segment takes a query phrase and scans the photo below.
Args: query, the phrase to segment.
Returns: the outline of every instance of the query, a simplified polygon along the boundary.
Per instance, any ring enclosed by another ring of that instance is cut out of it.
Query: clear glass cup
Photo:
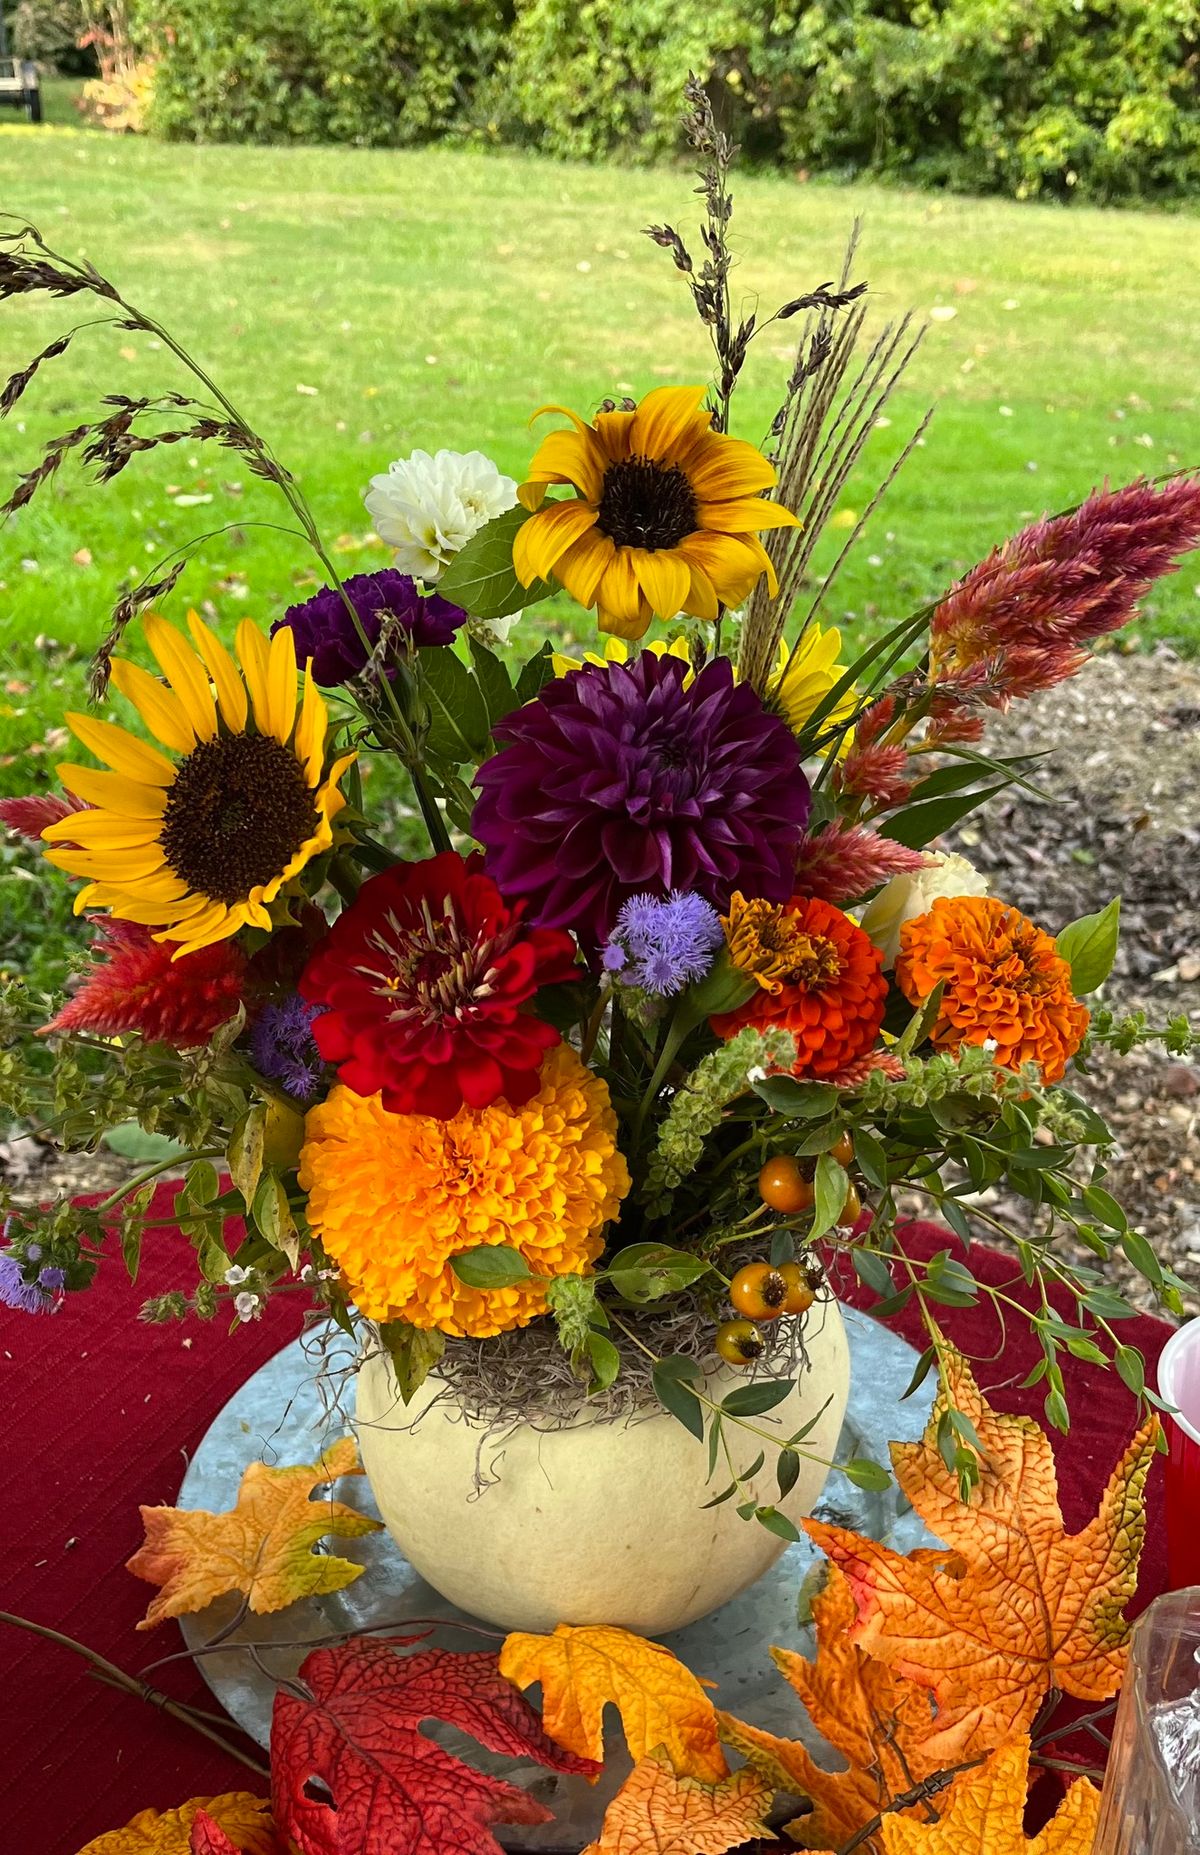
[[[1195,1855],[1200,1849],[1200,1585],[1161,1595],[1135,1623],[1130,1663],[1119,1702],[1105,1782],[1100,1824],[1092,1855]]]

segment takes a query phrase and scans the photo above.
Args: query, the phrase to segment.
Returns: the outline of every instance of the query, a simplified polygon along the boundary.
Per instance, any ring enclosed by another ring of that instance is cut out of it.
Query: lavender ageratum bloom
[[[355,575],[344,582],[344,590],[372,647],[378,642],[384,619],[394,617],[414,647],[450,644],[466,615],[460,608],[438,595],[422,596],[413,579],[392,568],[372,574]],[[326,587],[305,602],[289,607],[272,628],[272,634],[284,625],[294,631],[297,660],[302,665],[311,657],[315,682],[326,687],[337,686],[360,672],[368,659],[363,641],[339,591]]]
[[[312,1020],[317,1014],[298,993],[292,993],[281,1001],[267,1006],[255,1021],[250,1034],[251,1051],[256,1067],[264,1077],[279,1082],[293,1099],[305,1104],[312,1102],[322,1091],[324,1066],[311,1031]]]
[[[632,898],[622,906],[613,933],[602,957],[602,964],[627,984],[638,986],[653,994],[667,996],[704,977],[724,939],[721,921],[715,909],[697,893],[674,890],[662,900],[644,894]]]
[[[812,800],[793,735],[748,686],[735,684],[729,661],[716,658],[685,687],[688,667],[677,658],[645,652],[632,664],[586,665],[546,684],[537,697],[494,728],[500,750],[479,770],[472,830],[485,848],[488,870],[507,900],[526,899],[534,922],[573,929],[589,952],[608,939],[624,903],[636,896],[662,897],[672,890],[690,890],[723,909],[734,890],[775,902],[791,895],[796,853]]]
[[[45,1267],[34,1281],[27,1280],[20,1257],[10,1249],[0,1250],[0,1304],[19,1311],[33,1314],[58,1311],[66,1276],[62,1270],[54,1267]]]

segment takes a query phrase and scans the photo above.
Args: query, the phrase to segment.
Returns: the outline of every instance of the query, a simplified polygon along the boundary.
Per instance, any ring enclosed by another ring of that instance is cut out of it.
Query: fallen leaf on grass
[[[964,1359],[951,1353],[945,1382],[921,1442],[891,1446],[895,1475],[910,1503],[951,1553],[902,1555],[841,1528],[807,1520],[806,1531],[848,1577],[859,1615],[853,1638],[867,1653],[934,1693],[939,1730],[929,1740],[930,1753],[943,1765],[956,1763],[965,1742],[982,1750],[1028,1728],[1052,1685],[1080,1699],[1103,1701],[1118,1691],[1126,1665],[1128,1633],[1122,1610],[1133,1593],[1145,1527],[1144,1484],[1154,1452],[1157,1424],[1153,1419],[1138,1432],[1111,1476],[1095,1518],[1076,1536],[1065,1533],[1049,1439],[1033,1419],[994,1412],[980,1392]],[[968,1419],[980,1441],[979,1485],[969,1505],[959,1501],[956,1474],[943,1462],[937,1443],[939,1418],[950,1404]]]
[[[329,1497],[311,1501],[313,1489],[347,1475],[360,1474],[354,1440],[346,1437],[327,1449],[315,1463],[275,1469],[255,1461],[244,1472],[235,1507],[225,1513],[143,1506],[140,1510],[146,1533],[145,1543],[126,1563],[130,1572],[161,1588],[137,1629],[148,1629],[164,1619],[203,1610],[218,1597],[235,1591],[243,1594],[257,1615],[284,1608],[300,1598],[339,1590],[359,1577],[364,1567],[330,1554],[315,1555],[311,1548],[324,1536],[357,1537],[380,1530],[380,1523]]]
[[[1026,1802],[1030,1745],[1027,1737],[1021,1737],[995,1751],[979,1768],[960,1775],[938,1803],[940,1819],[932,1826],[912,1818],[886,1817],[882,1829],[883,1855],[1091,1855],[1099,1820],[1100,1793],[1086,1778],[1073,1783],[1051,1822],[1032,1840],[1025,1838],[1023,1818]]]
[[[552,1820],[552,1813],[522,1789],[466,1765],[420,1731],[422,1721],[436,1719],[463,1730],[492,1752],[594,1780],[599,1767],[558,1747],[545,1735],[535,1712],[500,1674],[494,1654],[429,1651],[400,1656],[393,1643],[359,1638],[336,1648],[314,1651],[299,1672],[310,1698],[281,1689],[275,1700],[271,1744],[273,1810],[279,1829],[309,1855],[497,1855],[499,1848],[488,1827],[496,1823],[536,1824]]]
[[[665,1752],[658,1750],[639,1762],[606,1811],[600,1837],[584,1851],[584,1855],[723,1855],[752,1839],[771,1835],[763,1820],[774,1796],[772,1782],[748,1766],[713,1785],[692,1777],[677,1777]]]
[[[550,1736],[573,1752],[597,1761],[603,1757],[602,1714],[609,1701],[619,1710],[630,1755],[637,1761],[663,1746],[677,1774],[716,1782],[725,1776],[728,1768],[720,1748],[716,1712],[700,1681],[665,1648],[617,1627],[558,1625],[551,1636],[515,1632],[507,1637],[500,1656],[500,1671],[520,1689],[540,1681],[543,1691],[543,1719]]]
[[[847,1760],[849,1769],[834,1772],[817,1763],[802,1742],[785,1739],[722,1714],[721,1737],[775,1782],[777,1787],[810,1798],[813,1811],[788,1825],[788,1834],[805,1848],[840,1848],[913,1785],[964,1756],[940,1738],[937,1754],[929,1752],[929,1742],[939,1728],[926,1689],[897,1680],[890,1669],[855,1646],[851,1634],[858,1611],[847,1579],[834,1567],[825,1588],[811,1603],[818,1651],[812,1662],[795,1652],[772,1649],[774,1662],[798,1695],[814,1726]]]
[[[78,1855],[210,1855],[224,1855],[230,1847],[240,1855],[276,1855],[277,1845],[266,1801],[241,1792],[212,1797],[198,1797],[162,1814],[150,1809],[141,1812],[123,1828],[108,1832],[88,1843]],[[224,1849],[220,1842],[194,1841],[194,1825],[203,1814],[227,1837]]]

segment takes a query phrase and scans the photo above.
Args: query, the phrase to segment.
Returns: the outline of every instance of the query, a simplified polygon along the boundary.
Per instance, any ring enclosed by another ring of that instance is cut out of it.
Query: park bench
[[[0,56],[0,104],[21,108],[30,122],[39,123],[42,119],[42,105],[38,71],[35,62]]]

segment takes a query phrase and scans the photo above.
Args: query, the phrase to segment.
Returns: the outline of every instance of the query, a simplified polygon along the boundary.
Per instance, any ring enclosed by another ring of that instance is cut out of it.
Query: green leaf
[[[618,1293],[628,1300],[640,1304],[649,1303],[688,1286],[709,1272],[711,1264],[695,1255],[660,1243],[645,1242],[628,1246],[619,1252],[609,1267],[609,1280]]]
[[[813,1243],[838,1223],[848,1194],[850,1181],[844,1168],[826,1152],[818,1158],[814,1178],[814,1217],[807,1239]]]
[[[402,1401],[407,1405],[443,1354],[446,1338],[437,1330],[419,1330],[402,1321],[382,1323],[378,1330],[381,1343],[391,1362]]]
[[[780,1076],[767,1078],[753,1085],[754,1091],[770,1108],[790,1119],[814,1119],[829,1114],[839,1101],[838,1091],[830,1085],[813,1083],[802,1083],[790,1077]]]
[[[266,1106],[257,1102],[241,1118],[234,1127],[226,1154],[226,1161],[231,1176],[247,1208],[253,1204],[262,1171],[265,1144]]]
[[[489,724],[493,725],[518,706],[518,699],[506,667],[498,657],[472,636],[468,642],[475,677],[483,697]]]
[[[197,1262],[202,1274],[208,1282],[222,1283],[229,1268],[229,1258],[223,1244],[212,1234],[205,1234],[197,1245]]]
[[[1119,1232],[1127,1230],[1127,1216],[1119,1202],[1100,1186],[1092,1185],[1085,1188],[1082,1193],[1083,1201],[1090,1215],[1105,1226]]]
[[[887,1155],[882,1143],[868,1129],[860,1128],[853,1132],[855,1162],[869,1184],[880,1190],[887,1185]]]
[[[785,1448],[779,1454],[776,1464],[776,1472],[780,1498],[785,1498],[796,1484],[800,1471],[800,1457],[793,1448]]]
[[[757,1509],[754,1517],[765,1529],[791,1543],[799,1542],[801,1536],[797,1528],[787,1517],[772,1506],[762,1506]]]
[[[1141,1396],[1145,1389],[1145,1360],[1140,1351],[1134,1347],[1122,1345],[1115,1350],[1114,1359],[1117,1371],[1128,1389],[1136,1396]]]
[[[926,1037],[936,1021],[940,1008],[945,985],[941,980],[935,987],[918,1011],[913,1015],[895,1047],[895,1054],[903,1061]]]
[[[738,1491],[737,1484],[733,1483],[719,1494],[702,1504],[700,1512],[720,1506],[736,1495]]]
[[[774,1231],[772,1235],[769,1259],[772,1267],[777,1268],[795,1261],[795,1242],[793,1232],[785,1227]]]
[[[931,840],[948,830],[962,818],[1005,788],[1011,782],[1003,780],[974,791],[930,799],[907,806],[880,826],[880,834],[911,849],[923,849]]]
[[[889,1472],[870,1458],[857,1458],[837,1466],[857,1486],[870,1491],[883,1492],[891,1488],[892,1482]]]
[[[660,1404],[701,1442],[704,1436],[704,1412],[697,1398],[684,1381],[701,1379],[702,1373],[696,1361],[681,1355],[670,1355],[656,1363],[652,1375],[652,1385]]]
[[[1103,983],[1112,969],[1119,939],[1120,901],[1119,896],[1097,913],[1081,917],[1066,926],[1056,938],[1057,951],[1070,967],[1072,991],[1078,996],[1086,996]]]
[[[552,645],[547,640],[535,655],[526,662],[519,673],[515,691],[518,705],[523,705],[535,698],[543,686],[553,679],[554,674]]]
[[[531,1272],[520,1253],[508,1246],[484,1244],[452,1257],[451,1264],[454,1273],[465,1285],[482,1290],[497,1289],[528,1281]]]
[[[295,1271],[299,1267],[300,1247],[300,1236],[290,1208],[287,1192],[282,1180],[275,1171],[266,1171],[261,1179],[253,1201],[252,1214],[253,1221],[264,1238],[277,1250],[284,1254],[291,1269]]]
[[[947,1195],[940,1200],[938,1207],[942,1216],[964,1243],[971,1242],[971,1232],[969,1222],[961,1206],[953,1196]]]
[[[901,1401],[908,1400],[924,1382],[935,1362],[937,1357],[936,1349],[932,1346],[927,1346],[920,1356],[907,1387],[901,1395]]]
[[[853,1246],[850,1252],[852,1263],[860,1280],[877,1295],[885,1299],[892,1297],[897,1291],[895,1282],[884,1258],[859,1246]]]
[[[474,763],[486,757],[490,746],[488,710],[480,684],[460,657],[448,646],[428,646],[416,653],[421,693],[429,712],[429,726],[425,746],[431,755],[453,764]]]
[[[143,1130],[135,1120],[111,1127],[103,1135],[104,1144],[113,1152],[139,1166],[152,1164],[186,1156],[187,1148],[162,1134]]]
[[[189,1206],[202,1207],[212,1204],[218,1197],[220,1190],[219,1175],[210,1161],[202,1159],[193,1162],[187,1171],[181,1194]]]
[[[594,1377],[594,1390],[605,1390],[613,1384],[620,1372],[621,1358],[618,1349],[605,1335],[592,1329],[587,1337],[586,1346]]]
[[[794,1388],[791,1380],[771,1380],[759,1382],[733,1390],[722,1400],[722,1409],[727,1416],[742,1417],[762,1414],[774,1408],[788,1397]]]
[[[505,617],[549,597],[556,589],[552,584],[538,579],[528,588],[522,586],[513,567],[513,545],[518,531],[532,514],[519,505],[497,517],[481,528],[456,556],[438,582],[437,592],[465,609],[472,616],[485,621]]]

